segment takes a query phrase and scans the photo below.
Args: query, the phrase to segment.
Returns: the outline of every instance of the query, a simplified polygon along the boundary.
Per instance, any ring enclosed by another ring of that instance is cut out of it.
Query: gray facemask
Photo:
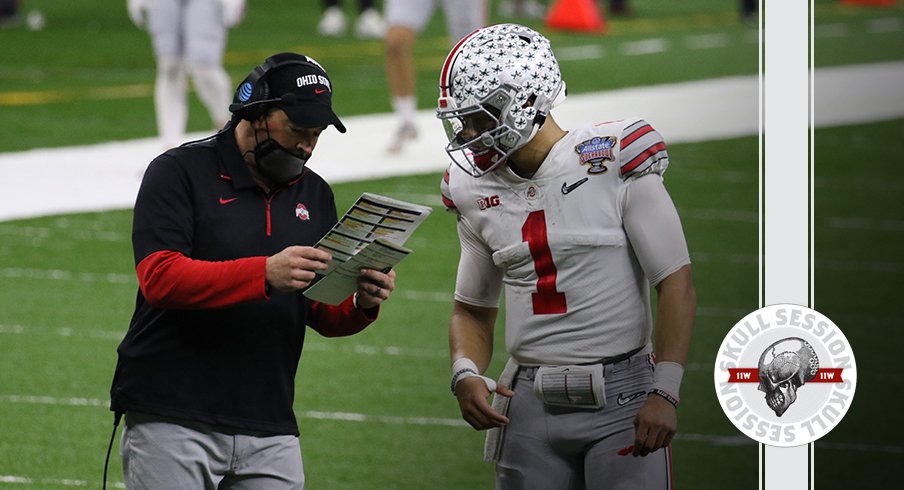
[[[258,143],[253,150],[257,167],[261,174],[275,185],[282,186],[287,184],[298,177],[303,173],[305,164],[311,155],[294,153],[286,149],[273,139],[268,137],[267,139]]]

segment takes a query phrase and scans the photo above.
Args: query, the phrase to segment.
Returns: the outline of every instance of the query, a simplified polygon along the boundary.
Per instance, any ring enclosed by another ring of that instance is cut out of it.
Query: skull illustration
[[[769,407],[780,417],[797,398],[796,391],[804,384],[814,378],[819,368],[819,360],[813,347],[801,338],[791,337],[776,342],[769,346],[761,355],[759,361],[759,376],[760,382],[758,389],[766,393],[765,399]]]

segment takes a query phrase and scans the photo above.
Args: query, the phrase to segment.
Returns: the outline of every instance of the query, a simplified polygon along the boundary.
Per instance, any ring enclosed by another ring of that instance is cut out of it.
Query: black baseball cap
[[[269,89],[268,98],[281,99],[273,105],[283,110],[294,124],[309,128],[333,125],[342,133],[346,133],[346,128],[331,108],[332,85],[327,73],[317,61],[304,55],[295,55],[300,62],[283,64],[272,69],[266,76]]]

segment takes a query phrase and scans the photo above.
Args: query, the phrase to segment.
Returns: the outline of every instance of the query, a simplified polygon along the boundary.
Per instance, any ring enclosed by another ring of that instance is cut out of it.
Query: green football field
[[[437,195],[440,173],[336,184],[338,207],[343,211],[364,190],[433,206],[435,212],[407,244],[416,251],[398,267],[398,289],[374,326],[350,338],[325,339],[310,331],[298,375],[296,405],[309,489],[492,489],[493,467],[481,461],[482,435],[463,424],[448,388],[447,329],[458,247],[453,217],[443,212]],[[122,210],[0,222],[0,488],[99,488],[113,415],[105,408],[118,345],[128,325],[137,289],[130,243],[131,212]],[[898,288],[904,267],[900,252],[904,223],[904,178],[894,144],[904,136],[904,119],[816,130],[814,306],[842,327],[857,355],[858,392],[844,421],[816,445],[815,481],[819,490],[886,486],[904,452],[896,405],[904,385],[894,367],[902,317]],[[720,410],[712,385],[713,360],[727,328],[758,306],[758,138],[754,137],[670,145],[671,166],[665,180],[682,217],[691,250],[699,304],[695,335],[682,393],[679,435],[674,444],[675,486],[687,489],[757,489],[758,447],[737,432]],[[153,136],[153,64],[148,37],[128,23],[123,0],[28,0],[23,9],[40,9],[48,19],[45,30],[0,29],[0,153]],[[633,18],[608,18],[608,34],[601,36],[558,33],[531,22],[551,37],[572,93],[757,73],[757,30],[738,21],[737,2],[722,0],[636,1]],[[249,1],[247,20],[230,35],[227,69],[236,83],[267,54],[288,49],[309,53],[325,63],[337,88],[336,111],[343,115],[386,112],[389,106],[379,41],[322,40],[313,33],[320,11],[317,1]],[[904,9],[844,8],[833,1],[815,1],[817,67],[904,59]],[[436,71],[449,45],[437,16],[417,47],[420,108],[431,107],[436,95]],[[190,130],[210,128],[200,103],[192,99]],[[119,456],[113,452],[109,482],[121,482]],[[499,344],[490,373],[498,373],[506,357]],[[40,200],[41,182],[35,182],[35,198]],[[642,53],[650,45],[668,48]]]

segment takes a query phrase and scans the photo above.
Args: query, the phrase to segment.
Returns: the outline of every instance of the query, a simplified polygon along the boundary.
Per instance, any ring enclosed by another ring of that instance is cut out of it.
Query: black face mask
[[[310,158],[310,154],[299,154],[291,152],[283,147],[271,137],[258,143],[253,150],[257,167],[261,175],[277,186],[285,185],[302,174],[306,161]]]

